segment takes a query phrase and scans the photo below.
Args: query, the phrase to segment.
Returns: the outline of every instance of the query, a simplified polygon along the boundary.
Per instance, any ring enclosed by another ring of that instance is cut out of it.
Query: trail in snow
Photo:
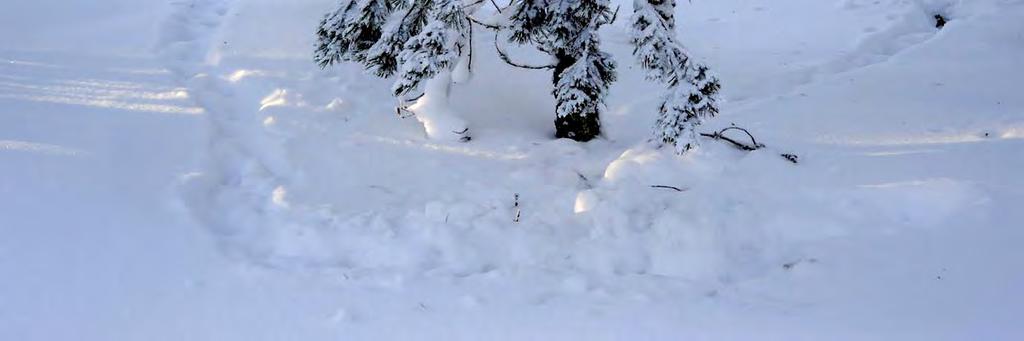
[[[187,80],[202,71],[202,67],[218,62],[217,41],[219,29],[223,24],[232,2],[228,0],[176,0],[170,2],[170,14],[163,22],[158,33],[155,49],[177,76]]]
[[[845,14],[856,20],[845,24],[854,27],[861,27],[863,35],[848,47],[811,65],[797,66],[782,73],[772,75],[772,79],[757,79],[766,83],[768,91],[760,94],[755,99],[742,94],[731,107],[735,110],[742,110],[749,107],[756,107],[767,100],[771,100],[777,96],[789,95],[820,81],[838,77],[845,73],[878,65],[898,57],[901,53],[926,43],[942,31],[935,24],[934,15],[940,14],[952,20],[955,24],[962,19],[968,19],[971,14],[971,8],[963,9],[956,0],[947,0],[887,2],[873,1],[847,0],[834,5],[838,11],[830,15]],[[793,52],[798,55],[802,52]]]

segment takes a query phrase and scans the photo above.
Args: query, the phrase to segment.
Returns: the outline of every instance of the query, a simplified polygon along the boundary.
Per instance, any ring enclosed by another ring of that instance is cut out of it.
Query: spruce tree
[[[674,12],[676,4],[675,0],[634,0],[634,13],[632,21],[632,38],[634,46],[634,54],[645,71],[648,79],[658,81],[667,86],[659,107],[659,115],[654,128],[654,142],[660,145],[673,145],[677,153],[681,154],[697,146],[699,141],[696,129],[704,119],[717,115],[718,109],[716,101],[720,85],[718,79],[711,75],[707,67],[692,61],[676,37]]]
[[[556,100],[556,137],[573,139],[579,141],[589,141],[600,134],[600,115],[609,86],[616,79],[615,64],[608,54],[600,50],[600,40],[596,30],[613,19],[608,0],[521,0],[515,3],[507,24],[511,42],[522,44],[530,43],[539,50],[553,57],[555,61],[553,67],[553,94]]]

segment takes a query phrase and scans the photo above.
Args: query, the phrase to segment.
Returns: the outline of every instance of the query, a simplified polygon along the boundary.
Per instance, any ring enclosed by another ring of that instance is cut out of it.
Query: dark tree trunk
[[[600,134],[600,120],[597,106],[593,106],[586,111],[581,113],[576,113],[561,117],[556,115],[555,124],[557,138],[569,138],[577,141],[584,142],[588,141],[596,137]],[[563,53],[556,53],[557,64],[554,69],[553,82],[556,88],[560,79],[560,74],[575,63],[577,59],[571,55]],[[556,102],[561,102],[556,91]]]

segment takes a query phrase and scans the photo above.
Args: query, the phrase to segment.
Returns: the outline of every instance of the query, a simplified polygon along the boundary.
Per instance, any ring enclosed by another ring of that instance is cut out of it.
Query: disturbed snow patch
[[[539,137],[534,127],[550,125],[550,114],[518,102],[522,107],[492,108],[500,94],[478,94],[460,105],[482,109],[465,117],[479,134],[469,143],[429,141],[421,124],[396,117],[386,82],[370,79],[353,67],[322,73],[306,60],[209,59],[188,48],[210,37],[168,34],[170,68],[188,81],[189,95],[206,110],[212,126],[205,172],[186,183],[185,198],[194,215],[207,226],[227,252],[243,260],[286,269],[337,269],[356,274],[424,274],[463,276],[506,269],[574,271],[610,275],[656,275],[702,281],[731,281],[758,276],[797,259],[813,258],[802,254],[804,243],[862,233],[884,233],[897,228],[934,225],[984,201],[986,195],[972,184],[953,180],[929,180],[905,186],[843,178],[837,168],[869,169],[872,165],[836,150],[804,150],[798,167],[767,151],[743,152],[712,142],[684,158],[627,141],[599,140],[585,144]],[[650,121],[609,117],[623,131],[642,131]],[[639,81],[624,79],[620,99],[641,98]],[[630,115],[632,103],[608,103],[617,116]],[[488,111],[517,113],[516,120],[540,123],[514,124]],[[502,77],[502,68],[480,68],[481,79]],[[225,14],[213,5],[203,17],[220,18]],[[218,65],[194,65],[207,60]]]
[[[229,252],[248,261],[283,268],[328,268],[368,275],[427,273],[446,276],[466,276],[500,269],[557,270],[612,275],[647,274],[702,281],[727,282],[761,275],[789,261],[806,258],[801,252],[802,243],[860,233],[879,233],[904,226],[927,226],[955,213],[984,196],[967,183],[934,181],[892,186],[838,181],[828,167],[840,157],[811,153],[809,161],[796,167],[771,151],[744,152],[710,141],[700,150],[682,158],[667,151],[600,141],[582,145],[566,140],[515,140],[515,131],[467,143],[427,141],[416,123],[386,115],[386,97],[368,92],[340,99],[318,89],[345,88],[359,75],[343,77],[300,75],[282,78],[251,77],[235,82],[216,77],[197,77],[192,87],[209,108],[215,127],[209,173],[190,184],[186,195],[194,213],[207,224]]]

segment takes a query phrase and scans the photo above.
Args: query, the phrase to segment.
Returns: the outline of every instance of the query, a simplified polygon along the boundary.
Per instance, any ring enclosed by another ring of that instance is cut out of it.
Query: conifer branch
[[[474,17],[471,15],[467,15],[466,18],[473,23],[477,24],[486,28],[497,31],[503,29],[503,27],[499,25],[488,24],[483,22],[479,19]]]
[[[597,27],[600,27],[607,24],[612,24],[616,21],[621,5],[616,7],[609,19],[606,15],[604,21],[600,21],[597,23]]]
[[[467,4],[461,7],[464,9],[464,10],[470,8],[471,8],[484,2],[486,0],[478,0],[476,1],[472,2],[474,3]]]
[[[506,52],[501,49],[500,44],[500,40],[496,31],[495,38],[495,48],[500,58],[507,64],[516,67],[527,69],[537,70],[550,69],[554,69],[556,66],[552,64],[546,65],[531,65],[514,62]]]

